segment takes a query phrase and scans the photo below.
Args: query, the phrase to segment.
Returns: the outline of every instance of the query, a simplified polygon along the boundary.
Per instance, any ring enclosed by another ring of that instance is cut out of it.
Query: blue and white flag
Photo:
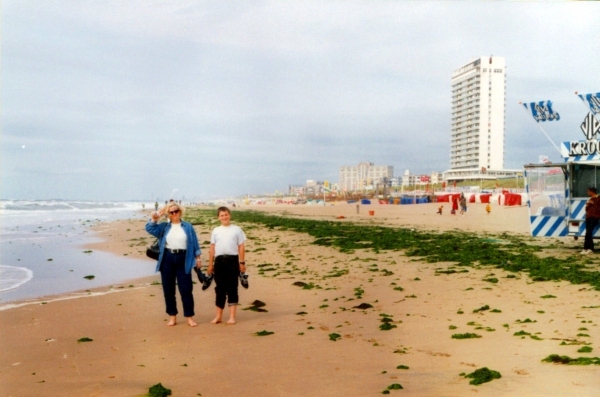
[[[592,94],[594,93],[586,94],[578,94],[579,98],[588,106],[590,110],[595,116],[599,116],[600,114],[600,91],[599,93]]]
[[[548,101],[533,102],[529,103],[524,103],[523,105],[527,111],[531,112],[532,116],[536,122],[555,121],[561,120],[558,113],[553,111],[552,107],[552,103],[549,99]]]

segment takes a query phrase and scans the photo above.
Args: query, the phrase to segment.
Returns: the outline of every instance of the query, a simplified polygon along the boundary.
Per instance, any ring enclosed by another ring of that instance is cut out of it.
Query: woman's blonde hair
[[[180,210],[180,217],[182,218],[184,214],[184,208],[175,202],[171,202],[169,203],[163,207],[163,212],[168,215],[170,208],[175,207]]]

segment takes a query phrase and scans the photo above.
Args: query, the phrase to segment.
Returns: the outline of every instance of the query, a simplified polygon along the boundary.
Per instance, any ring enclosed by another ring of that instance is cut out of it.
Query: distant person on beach
[[[463,215],[467,210],[467,203],[466,198],[463,193],[462,195],[461,193],[460,202],[460,214]]]
[[[491,210],[491,205],[488,203],[485,208],[486,211],[488,215],[490,214]]]
[[[457,198],[452,200],[452,207],[451,214],[455,215],[458,210],[458,200]]]
[[[443,207],[443,205],[442,205],[438,208],[438,212],[437,213],[441,215],[442,215]]]
[[[594,244],[593,239],[594,231],[600,220],[600,197],[597,193],[597,189],[594,187],[589,187],[586,192],[590,198],[587,202],[585,206],[586,215],[585,219],[586,223],[586,232],[584,242],[584,248],[581,252],[582,255],[590,254],[594,252]]]
[[[248,288],[248,277],[245,273],[246,271],[245,260],[245,246],[246,236],[240,227],[231,224],[231,215],[230,210],[226,207],[219,207],[217,211],[217,215],[221,225],[212,230],[209,259],[208,274],[213,275],[216,285],[216,317],[210,322],[213,324],[221,323],[226,300],[229,308],[229,317],[227,324],[236,324],[236,311],[239,300],[238,291],[238,277],[243,287]]]
[[[158,211],[158,206],[159,206],[158,202],[155,202],[155,211]]]
[[[178,313],[176,299],[176,286],[178,287],[182,302],[184,313],[189,326],[196,327],[197,323],[193,320],[194,312],[193,284],[191,272],[195,265],[199,270],[201,266],[201,252],[196,234],[191,223],[182,221],[183,208],[175,203],[170,203],[158,212],[152,212],[152,218],[146,225],[146,231],[155,237],[160,238],[159,245],[160,251],[156,271],[160,270],[163,290],[167,313],[170,317],[167,326],[176,326],[176,317]],[[156,223],[164,213],[168,215],[169,222]]]

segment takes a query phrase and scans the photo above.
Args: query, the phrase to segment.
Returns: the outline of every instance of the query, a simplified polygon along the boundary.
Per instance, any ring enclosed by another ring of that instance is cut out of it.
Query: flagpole
[[[536,123],[538,127],[543,133],[550,142],[555,148],[562,157],[562,154],[560,150],[557,145],[556,145],[537,121],[536,122]],[[527,115],[529,116],[529,111],[523,105],[523,108]],[[519,102],[520,105],[522,105],[522,102]]]

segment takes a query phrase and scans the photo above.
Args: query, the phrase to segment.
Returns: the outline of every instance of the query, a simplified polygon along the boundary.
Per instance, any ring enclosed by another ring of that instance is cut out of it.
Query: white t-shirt
[[[246,237],[241,228],[235,225],[230,225],[228,226],[219,226],[213,229],[211,237],[211,244],[215,244],[215,257],[222,255],[239,255],[238,246],[242,244],[246,241]]]
[[[185,250],[187,247],[187,237],[180,223],[174,224],[172,222],[171,227],[166,237],[166,247],[170,249],[180,249]]]

